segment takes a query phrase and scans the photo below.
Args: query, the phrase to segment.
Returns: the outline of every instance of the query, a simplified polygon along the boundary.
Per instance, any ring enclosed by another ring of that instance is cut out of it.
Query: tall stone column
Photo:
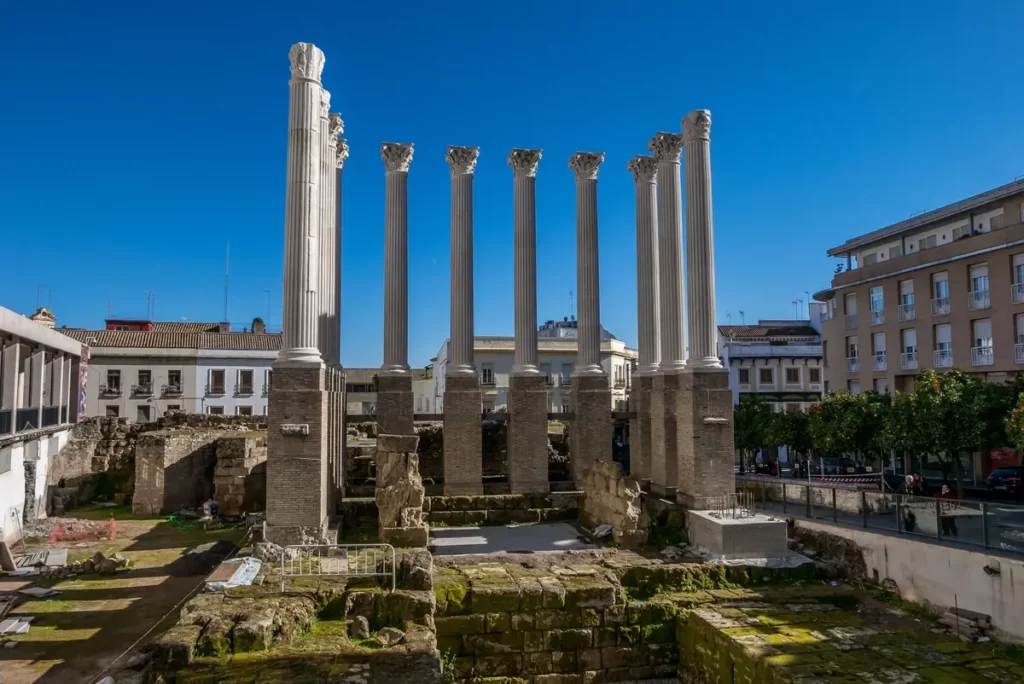
[[[658,370],[660,361],[660,342],[658,262],[659,254],[658,246],[656,192],[657,162],[653,156],[636,155],[627,166],[635,181],[635,195],[637,258],[637,299],[639,366],[633,378],[631,401],[634,416],[631,420],[630,441],[630,475],[640,481],[650,481],[652,457],[651,420],[651,395],[654,377]]]
[[[324,89],[321,93],[320,124],[319,133],[320,155],[319,213],[320,235],[317,255],[319,280],[318,289],[317,330],[318,347],[325,363],[328,367],[332,365],[330,331],[330,313],[333,309],[332,290],[334,276],[333,247],[333,215],[331,206],[334,200],[333,182],[334,178],[333,166],[336,143],[336,136],[332,145],[330,111],[330,93]]]
[[[536,285],[536,172],[543,153],[538,149],[512,149],[507,161],[513,171],[514,219],[514,248],[515,338],[514,363],[509,382],[508,403],[509,419],[507,437],[508,464],[510,488],[513,493],[543,493],[549,491],[547,417],[549,406],[548,379],[539,372],[538,364]]]
[[[386,175],[385,258],[384,299],[384,362],[378,378],[377,407],[378,430],[383,434],[414,435],[414,412],[411,375],[409,371],[408,356],[408,175],[413,155],[413,144],[383,143],[381,149]]]
[[[335,453],[332,469],[336,503],[345,495],[344,464],[347,452],[346,411],[347,407],[345,374],[341,366],[340,325],[341,318],[342,250],[342,196],[343,166],[350,153],[347,141],[339,138],[334,148],[336,173],[334,184],[333,218],[335,227],[335,245],[333,250],[335,259],[333,308],[331,329],[334,335],[333,344],[333,357],[337,365],[334,383],[337,403],[334,413],[338,417],[336,443],[340,446]],[[336,129],[339,135],[344,130],[340,115],[331,114],[338,117]]]
[[[656,189],[659,294],[660,360],[658,371],[652,380],[651,403],[651,489],[658,495],[675,498],[678,475],[678,421],[677,408],[681,372],[685,367],[685,353],[682,257],[682,208],[680,166],[682,134],[658,132],[647,146],[655,155],[657,168]]]
[[[293,44],[289,54],[291,65],[285,243],[283,347],[274,366],[274,377],[269,400],[267,482],[267,538],[278,544],[306,543],[310,540],[326,540],[330,483],[328,464],[329,425],[327,379],[318,346],[319,288],[321,221],[321,114],[322,92],[320,77],[325,63],[323,52],[310,43]]]
[[[451,171],[451,206],[450,329],[449,356],[446,373],[444,399],[444,447],[443,462],[444,494],[449,495],[483,494],[482,469],[482,401],[474,357],[473,179],[480,148],[448,146],[446,159]]]
[[[695,110],[684,117],[682,122],[685,153],[687,261],[687,279],[690,352],[684,379],[687,391],[681,393],[679,411],[689,424],[680,431],[680,449],[677,500],[691,508],[708,508],[708,498],[735,493],[733,407],[727,372],[717,357],[715,333],[715,293],[710,150],[710,111]]]
[[[575,481],[581,485],[584,472],[596,461],[610,461],[613,436],[611,394],[609,375],[602,366],[600,353],[601,337],[599,285],[597,180],[599,166],[604,160],[604,153],[578,153],[570,157],[569,166],[574,172],[576,180],[576,211],[578,326],[578,340],[577,360],[571,377],[571,401],[573,412],[573,421],[570,428],[570,460]]]

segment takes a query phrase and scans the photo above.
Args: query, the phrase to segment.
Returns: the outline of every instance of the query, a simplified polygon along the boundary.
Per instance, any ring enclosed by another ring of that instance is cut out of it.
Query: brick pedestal
[[[570,461],[574,480],[578,486],[582,484],[583,473],[596,461],[612,461],[613,422],[611,412],[611,393],[607,375],[576,375],[571,378],[571,404],[573,419],[570,429]]]
[[[328,463],[328,393],[326,383],[326,370],[322,367],[287,366],[274,368],[273,384],[269,399],[267,473],[267,539],[277,544],[326,543],[330,478]]]
[[[630,420],[630,476],[645,485],[650,484],[652,471],[651,398],[654,379],[653,375],[634,375],[630,401],[633,416]]]
[[[445,495],[478,495],[483,493],[482,468],[482,397],[476,373],[464,375],[451,375],[445,378],[446,384],[444,395],[443,490]]]
[[[677,408],[679,429],[678,434],[679,456],[678,460],[677,501],[689,508],[700,509],[708,508],[706,498],[733,494],[735,490],[734,459],[734,433],[732,396],[728,384],[728,371],[724,369],[703,369],[695,371],[687,371],[678,376],[680,383]]]
[[[548,455],[548,389],[543,374],[530,375],[512,375],[509,380],[508,404],[509,418],[507,434],[508,469],[511,493],[545,493],[549,492]]]
[[[379,434],[404,435],[415,435],[414,420],[414,401],[412,387],[412,379],[410,374],[390,375],[383,373],[378,375],[377,390],[376,413]]]
[[[665,372],[656,374],[652,379],[652,387],[650,395],[651,457],[651,492],[674,501],[678,479],[677,448],[678,433],[677,420],[677,400],[680,375],[676,372]]]

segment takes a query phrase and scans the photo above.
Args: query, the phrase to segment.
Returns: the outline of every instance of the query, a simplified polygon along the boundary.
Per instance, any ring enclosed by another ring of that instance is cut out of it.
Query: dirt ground
[[[238,542],[245,532],[240,527],[207,531],[194,524],[135,518],[127,508],[89,508],[69,513],[66,517],[107,521],[113,513],[116,521],[115,540],[49,542],[45,539],[28,538],[28,551],[46,547],[67,547],[69,561],[89,558],[98,551],[108,555],[119,552],[131,560],[133,567],[110,576],[91,574],[63,580],[46,580],[29,577],[4,577],[0,582],[1,592],[11,592],[29,585],[53,587],[61,593],[46,599],[23,599],[9,614],[36,616],[29,633],[6,639],[18,643],[15,648],[0,648],[0,674],[3,684],[76,684],[96,681],[107,667],[152,629],[154,635],[170,627],[177,618],[175,607],[203,581],[203,575],[187,575],[184,569],[173,564],[186,551],[201,543],[223,539]],[[21,553],[20,543],[14,551]]]

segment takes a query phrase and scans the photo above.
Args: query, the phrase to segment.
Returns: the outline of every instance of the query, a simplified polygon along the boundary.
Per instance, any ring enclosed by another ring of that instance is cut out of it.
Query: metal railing
[[[948,315],[950,312],[950,307],[949,296],[945,297],[940,297],[932,299],[932,314],[937,316],[940,315]]]
[[[703,501],[703,506],[711,516],[720,519],[741,519],[755,516],[754,512],[755,498],[753,492],[739,491],[734,494],[708,497]]]
[[[845,329],[857,329],[857,314],[847,314],[845,317]]]
[[[262,387],[262,395],[264,396],[268,396],[270,392],[271,386],[270,388],[270,383],[264,383]]]
[[[915,319],[916,315],[915,305],[912,303],[898,306],[898,316],[900,321],[909,321]]]
[[[952,349],[940,349],[933,352],[933,365],[938,368],[951,367],[953,363]]]
[[[240,383],[235,385],[234,390],[235,395],[253,395],[253,383],[246,384]]]
[[[208,395],[225,395],[225,386],[220,384],[207,384],[205,387],[205,393]]]
[[[1024,283],[1014,283],[1011,287],[1011,294],[1013,303],[1024,303]]]
[[[851,357],[847,359],[847,368],[848,372],[859,372],[859,357]]]
[[[972,347],[972,366],[984,366],[993,365],[994,361],[993,348],[989,346],[987,347],[984,346],[980,347]]]
[[[1015,362],[1019,364],[1024,363],[1024,343],[1016,343],[1015,346]]]
[[[104,384],[99,386],[99,396],[121,396],[122,390],[120,385],[108,385]]]
[[[162,386],[162,394],[166,396],[180,396],[183,392],[182,388],[180,384],[167,384]]]
[[[480,384],[483,386],[495,386],[496,383],[493,375],[489,376],[483,375],[481,377]]]
[[[901,365],[902,369],[911,370],[918,368],[917,352],[908,352],[901,355]]]
[[[884,323],[885,318],[884,313],[884,309],[872,309],[870,313],[871,315],[871,325],[879,325]]]
[[[134,396],[149,396],[153,394],[153,388],[152,383],[139,383],[141,384],[132,385],[131,390],[131,394]]]
[[[886,351],[876,351],[873,356],[873,370],[879,371],[883,371],[887,369],[886,355]]]
[[[990,301],[989,290],[983,290],[973,291],[969,292],[969,309],[974,310],[987,309],[990,305]]]
[[[60,423],[60,406],[49,406],[47,407],[43,407],[42,412],[42,423],[41,427],[49,427],[57,425]]]
[[[971,547],[1000,551],[1008,555],[1024,556],[1024,535],[1020,532],[1019,521],[1024,515],[1024,505],[999,501],[974,501],[936,498],[878,490],[877,479],[872,491],[862,486],[840,486],[774,477],[747,476],[738,480],[738,486],[755,499],[750,507],[770,513],[779,513],[904,536],[926,539],[948,546]]]
[[[287,578],[291,577],[314,576],[365,577],[390,577],[390,587],[393,592],[396,587],[396,570],[395,549],[390,544],[356,544],[352,545],[290,545],[282,549],[280,568],[281,580],[281,592],[285,591]]]

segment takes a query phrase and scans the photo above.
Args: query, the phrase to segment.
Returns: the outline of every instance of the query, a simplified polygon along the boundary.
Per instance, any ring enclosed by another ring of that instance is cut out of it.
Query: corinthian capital
[[[711,115],[709,110],[694,110],[686,115],[682,120],[683,133],[684,143],[694,140],[709,140],[711,123]]]
[[[595,153],[577,152],[569,160],[569,168],[575,172],[577,180],[596,180],[597,178],[599,165],[604,161],[605,157],[604,153]]]
[[[451,173],[453,178],[459,175],[470,175],[474,173],[479,154],[479,147],[467,147],[449,146],[446,155],[446,160],[451,169]]]
[[[535,177],[538,165],[543,153],[540,149],[513,149],[510,153],[507,160],[508,164],[513,170],[516,177],[522,176],[527,177]]]
[[[339,139],[337,142],[336,157],[336,166],[338,169],[342,169],[345,161],[349,155],[349,146],[347,140],[343,139]]]
[[[655,153],[656,163],[671,162],[679,163],[683,142],[683,138],[682,134],[663,132],[657,132],[648,145],[648,149]]]
[[[631,172],[634,178],[635,183],[652,183],[656,181],[657,173],[657,161],[655,157],[646,155],[637,155],[627,163],[627,170]]]
[[[291,48],[289,54],[292,78],[297,79],[311,80],[319,83],[325,63],[324,53],[312,43],[296,43]]]
[[[321,89],[320,112],[320,119],[328,119],[330,108],[330,92],[325,89]]]
[[[381,148],[381,155],[385,165],[386,172],[408,172],[413,156],[414,145],[410,143],[382,143]]]
[[[338,138],[344,131],[344,125],[340,113],[330,113],[328,117],[330,123],[329,134],[331,138]]]

